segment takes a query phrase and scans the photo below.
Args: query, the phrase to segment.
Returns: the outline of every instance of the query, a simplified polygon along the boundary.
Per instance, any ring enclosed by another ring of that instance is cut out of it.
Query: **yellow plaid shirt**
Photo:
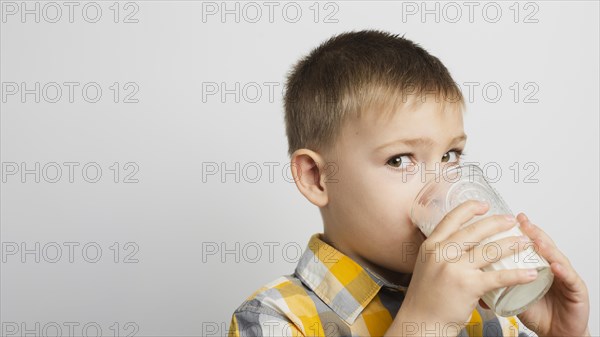
[[[316,233],[310,239],[307,248],[300,258],[294,274],[283,276],[263,286],[246,299],[233,313],[229,330],[229,336],[235,337],[264,336],[383,336],[395,317],[403,301],[406,288],[392,284],[362,266],[320,239],[321,233]],[[515,316],[505,317],[497,316],[493,311],[477,306],[466,325],[460,332],[459,337],[489,337],[493,336],[512,337],[528,337],[534,334],[520,323]],[[430,332],[429,337],[436,333]]]

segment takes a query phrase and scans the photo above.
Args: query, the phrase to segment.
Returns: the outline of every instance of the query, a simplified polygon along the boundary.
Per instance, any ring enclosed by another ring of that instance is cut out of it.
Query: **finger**
[[[438,242],[444,240],[459,229],[462,225],[472,219],[476,216],[485,214],[490,206],[488,204],[484,205],[480,202],[476,200],[467,200],[454,208],[444,216],[438,225],[434,229],[428,238],[435,242]]]
[[[489,216],[477,221],[470,225],[458,230],[449,237],[448,241],[460,243],[458,244],[467,243],[480,242],[495,234],[507,231],[517,225],[516,219],[511,215],[503,215],[499,214],[497,215]]]
[[[525,284],[534,281],[537,277],[537,271],[534,269],[525,269],[518,268],[512,269],[482,272],[482,276],[481,283],[483,288],[483,292],[486,293],[495,289],[499,288],[512,286],[518,284]]]
[[[558,263],[551,263],[551,269],[552,273],[558,278],[562,280],[565,287],[570,291],[576,293],[587,293],[587,287],[583,281],[583,280],[573,268],[569,268],[562,265]]]
[[[539,232],[538,231],[539,227],[535,226],[535,225],[531,227],[527,227],[527,224],[532,224],[529,218],[523,213],[518,213],[520,214],[516,217],[518,221],[521,226],[525,225],[527,231],[528,230],[532,230],[531,235],[527,234],[533,239],[541,234],[546,234],[546,241],[549,241],[552,245],[556,246],[555,242],[544,232],[543,231]]]
[[[526,219],[520,223],[520,228],[522,232],[533,240],[535,251],[546,259],[550,264],[555,262],[567,267],[572,268],[570,261],[558,248],[552,239],[540,228],[532,223],[525,217],[521,217],[521,220]]]
[[[481,245],[478,245],[470,251],[463,253],[461,258],[464,262],[468,259],[468,263],[473,263],[474,267],[478,268],[482,268],[505,258],[512,256],[512,260],[516,261],[519,253],[527,248],[530,242],[530,238],[519,236],[510,236]]]
[[[558,248],[552,239],[540,228],[530,222],[524,214],[523,214],[521,226],[522,231],[529,236],[532,237],[537,252],[549,262],[552,273],[558,278],[562,280],[566,288],[573,292],[585,292],[586,287],[583,281],[570,262],[570,261]]]

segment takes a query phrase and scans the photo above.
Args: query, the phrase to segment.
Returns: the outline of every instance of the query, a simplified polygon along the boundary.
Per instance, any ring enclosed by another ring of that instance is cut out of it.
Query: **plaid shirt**
[[[294,274],[283,276],[263,286],[246,299],[233,313],[229,330],[229,336],[235,337],[262,336],[383,336],[395,317],[403,301],[406,288],[392,284],[357,263],[320,239],[320,233],[312,235],[305,251],[299,261]],[[534,333],[521,325],[515,316],[509,317],[498,316],[491,310],[477,306],[466,325],[460,332],[459,337],[501,336],[506,337],[529,337]],[[435,334],[435,330],[428,335]]]

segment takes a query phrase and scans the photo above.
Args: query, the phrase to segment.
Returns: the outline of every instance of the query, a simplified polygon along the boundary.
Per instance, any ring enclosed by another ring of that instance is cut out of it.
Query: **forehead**
[[[376,107],[370,108],[358,118],[353,119],[348,122],[345,129],[346,135],[367,142],[375,142],[392,138],[413,138],[424,137],[438,139],[463,133],[463,119],[461,106],[457,104],[427,101],[423,103],[415,102],[398,107]]]

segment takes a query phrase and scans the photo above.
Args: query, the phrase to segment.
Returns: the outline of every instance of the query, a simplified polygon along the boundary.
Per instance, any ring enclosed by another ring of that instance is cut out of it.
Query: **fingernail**
[[[512,215],[505,215],[505,219],[508,221],[514,222],[517,219]]]
[[[520,236],[518,238],[519,241],[524,243],[525,242],[529,242],[530,240],[530,238],[528,236],[524,235]]]
[[[537,269],[533,268],[535,269],[531,269],[527,270],[527,276],[532,276],[530,277],[537,276]]]
[[[480,203],[480,207],[482,208],[486,208],[488,204],[486,203],[488,202],[482,201],[478,202]]]

